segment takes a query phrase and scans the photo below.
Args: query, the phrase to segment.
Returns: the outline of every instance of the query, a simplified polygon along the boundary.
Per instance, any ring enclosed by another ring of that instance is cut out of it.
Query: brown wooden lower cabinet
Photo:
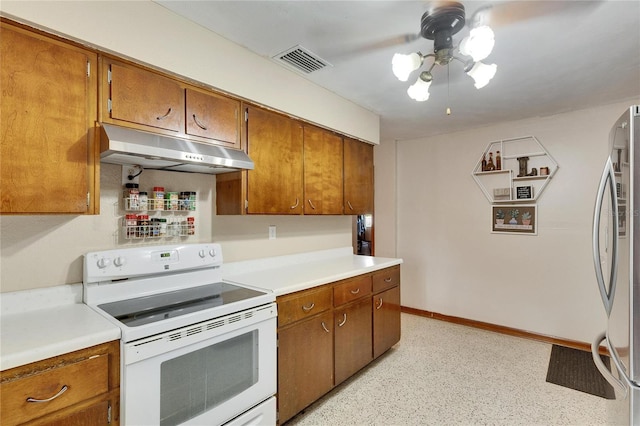
[[[327,311],[310,319],[301,321],[278,331],[278,403],[279,418],[284,421],[290,418],[333,388],[333,319],[331,311]]]
[[[119,369],[119,341],[114,341],[3,371],[0,374],[0,416],[3,425],[14,425],[27,423],[31,425],[80,425],[84,426],[115,425],[119,424]]]
[[[400,265],[282,296],[277,297],[278,309],[278,424],[284,423],[393,346],[400,338]]]
[[[367,297],[359,301],[334,310],[335,342],[335,385],[342,382],[372,361],[372,329],[371,298]]]

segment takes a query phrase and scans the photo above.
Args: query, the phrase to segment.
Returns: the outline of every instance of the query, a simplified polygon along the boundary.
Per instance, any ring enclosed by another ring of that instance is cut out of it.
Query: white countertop
[[[4,370],[82,349],[114,340],[120,339],[120,329],[81,302],[82,286],[78,284],[39,289],[0,294],[0,335],[1,339],[0,352],[0,370]]]
[[[274,292],[276,296],[287,294],[382,269],[401,264],[403,259],[353,255],[351,246],[339,249],[334,249],[300,254],[224,264],[222,268],[223,280]]]

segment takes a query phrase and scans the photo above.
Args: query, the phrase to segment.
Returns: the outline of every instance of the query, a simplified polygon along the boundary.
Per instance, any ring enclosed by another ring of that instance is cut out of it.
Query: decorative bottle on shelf
[[[495,169],[495,165],[493,161],[493,154],[491,151],[489,154],[489,157],[486,168],[486,171],[494,171]]]
[[[487,167],[486,154],[483,153],[483,155],[481,165],[481,171],[486,171]]]
[[[502,168],[502,161],[500,151],[497,151],[496,154],[496,170],[501,170]]]

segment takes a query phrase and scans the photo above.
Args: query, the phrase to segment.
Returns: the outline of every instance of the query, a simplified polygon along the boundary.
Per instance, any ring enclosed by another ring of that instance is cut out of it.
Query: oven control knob
[[[200,250],[199,253],[198,253],[201,258],[205,258],[206,254],[204,250]]]
[[[107,267],[111,264],[111,260],[108,258],[100,258],[97,263],[98,268],[103,269]]]
[[[216,251],[215,249],[211,249],[209,250],[209,254],[211,257],[215,257],[216,255]]]
[[[126,262],[126,258],[120,256],[114,259],[114,264],[116,267],[120,267],[124,266]]]

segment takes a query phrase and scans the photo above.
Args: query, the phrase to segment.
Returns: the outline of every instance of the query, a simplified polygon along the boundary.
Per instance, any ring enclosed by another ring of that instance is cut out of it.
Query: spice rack
[[[123,195],[122,204],[125,213],[121,225],[123,238],[129,240],[186,237],[195,235],[195,217],[186,215],[196,212],[196,192],[190,191],[177,192],[165,191],[163,187],[154,187],[150,197],[147,192],[138,190],[138,184],[126,184]]]

